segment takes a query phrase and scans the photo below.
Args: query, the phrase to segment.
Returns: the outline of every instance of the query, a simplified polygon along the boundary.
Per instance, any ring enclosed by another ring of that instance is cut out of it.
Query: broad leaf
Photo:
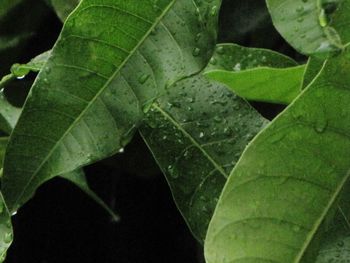
[[[215,39],[216,16],[218,11],[218,1],[210,1],[164,0],[153,2],[146,0],[108,0],[84,0],[69,17],[45,67],[40,73],[28,97],[23,112],[10,140],[5,158],[4,167],[3,193],[12,212],[31,197],[37,187],[48,178],[74,170],[82,166],[114,154],[128,142],[150,103],[163,92],[166,87],[181,78],[195,73],[203,68],[210,56]]]
[[[348,29],[348,24],[350,20],[350,0],[308,0],[304,1],[288,0],[266,0],[274,25],[284,38],[296,49],[300,52],[307,55],[321,53],[326,53],[341,50],[350,40],[350,32]]]
[[[264,118],[253,109],[246,102],[227,90],[225,86],[208,81],[201,74],[178,82],[169,89],[169,93],[155,102],[150,110],[145,123],[141,130],[142,135],[156,159],[160,167],[164,173],[173,193],[174,199],[193,233],[199,241],[203,242],[208,226],[219,196],[230,172],[247,144],[267,122]]]
[[[84,173],[82,169],[77,170],[59,176],[73,183],[78,187],[90,197],[98,204],[110,214],[114,221],[118,221],[119,219],[118,215],[107,206],[102,199],[95,194],[90,188]],[[9,134],[11,133],[18,120],[18,118],[22,110],[13,106],[9,103],[2,93],[0,93],[0,128]],[[5,154],[6,149],[8,142],[8,137],[0,137],[0,169],[4,168],[3,167],[3,161]],[[36,63],[36,68],[33,64],[19,65],[22,66],[26,69],[30,68],[32,71],[34,67],[38,72],[41,68],[40,63]],[[37,57],[44,57],[48,54],[45,53]],[[35,59],[31,60],[35,62]]]
[[[349,171],[350,142],[348,134],[350,133],[350,94],[349,89],[350,51],[346,50],[342,55],[328,60],[320,74],[296,100],[263,131],[256,137],[245,151],[237,165],[231,174],[218,203],[206,237],[206,253],[207,263],[238,262],[282,262],[286,263],[303,262],[313,262],[314,246],[322,232],[323,226],[334,213],[340,194],[350,175]]]
[[[11,220],[10,215],[2,195],[0,192],[0,262],[4,262],[6,255],[6,253],[11,244],[13,240],[13,233]]]
[[[228,86],[238,95],[248,100],[268,102],[274,103],[289,104],[300,92],[305,66],[297,66],[295,62],[289,58],[278,53],[268,50],[252,48],[247,48],[232,44],[226,44],[224,45],[218,45],[215,53],[211,61],[211,65],[205,71],[205,75],[209,78],[224,84]]]

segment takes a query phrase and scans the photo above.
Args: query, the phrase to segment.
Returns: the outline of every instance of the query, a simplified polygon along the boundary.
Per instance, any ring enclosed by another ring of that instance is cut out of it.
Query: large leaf
[[[168,94],[154,103],[141,130],[142,135],[156,159],[160,167],[164,173],[171,188],[175,200],[190,228],[199,241],[203,243],[208,225],[220,194],[230,172],[247,144],[256,134],[267,121],[244,101],[229,91],[225,86],[208,81],[201,74],[176,83],[170,90]]]
[[[37,187],[48,178],[64,173],[114,154],[128,142],[149,104],[168,86],[179,79],[197,72],[204,66],[211,55],[215,40],[215,30],[218,1],[163,0],[155,2],[135,0],[126,1],[122,0],[84,0],[66,22],[61,35],[43,71],[41,71],[29,95],[17,126],[12,135],[5,158],[3,188],[4,195],[10,209],[15,210],[24,202],[30,198]]]
[[[305,66],[299,66],[291,59],[278,53],[268,50],[252,48],[247,48],[232,44],[217,45],[216,51],[211,61],[211,65],[205,71],[205,75],[212,80],[218,81],[228,86],[238,95],[249,100],[286,104],[289,104],[300,93],[303,76],[305,70]]]
[[[12,242],[13,238],[13,233],[11,221],[9,212],[2,195],[0,192],[0,262],[1,262],[5,261],[6,253]]]
[[[350,22],[350,0],[308,0],[304,1],[286,0],[266,0],[275,26],[284,38],[295,48],[302,53],[307,54],[324,53],[336,51],[342,49],[344,44],[350,42],[350,31],[347,29]]]
[[[348,134],[350,133],[350,94],[349,89],[350,51],[346,50],[342,55],[328,60],[320,74],[297,99],[262,132],[255,138],[245,151],[237,165],[231,174],[218,203],[206,237],[206,257],[208,263],[237,262],[282,262],[286,263],[301,262],[313,262],[313,247],[318,241],[317,237],[322,234],[322,226],[335,210],[338,198],[350,174],[349,170],[350,142]]]
[[[90,197],[98,204],[109,213],[114,221],[119,221],[119,216],[106,205],[103,200],[94,193],[90,188],[83,170],[79,169],[59,176],[69,181],[78,187]],[[22,110],[21,108],[17,108],[10,104],[1,91],[0,96],[0,129],[6,133],[11,134],[17,122],[19,117]],[[32,60],[27,64],[15,64],[16,72],[10,74],[18,74],[24,76],[30,71],[40,71],[42,67],[43,63],[47,59],[49,52],[45,52]],[[3,161],[8,141],[8,137],[0,137],[0,166],[1,172],[3,167]]]

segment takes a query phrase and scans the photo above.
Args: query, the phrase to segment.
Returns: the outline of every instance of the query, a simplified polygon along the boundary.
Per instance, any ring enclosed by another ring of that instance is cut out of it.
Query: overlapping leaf
[[[342,190],[348,180],[350,164],[348,157],[350,153],[350,109],[349,105],[350,97],[349,87],[350,51],[346,50],[342,55],[328,60],[320,74],[294,102],[262,132],[257,136],[243,154],[225,186],[209,228],[206,240],[206,258],[208,263],[237,262],[285,262],[314,262],[314,246],[328,217],[332,215]]]
[[[174,199],[193,233],[199,241],[203,242],[208,226],[219,196],[229,174],[247,144],[267,122],[267,121],[246,102],[229,91],[225,86],[208,81],[201,74],[176,83],[170,90],[168,94],[154,103],[147,117],[146,123],[141,131],[145,140],[165,175],[173,193]]]
[[[217,49],[211,61],[211,65],[209,65],[205,71],[205,75],[209,78],[220,82],[228,86],[238,95],[249,100],[286,104],[289,104],[300,93],[303,76],[305,70],[305,66],[298,66],[296,62],[289,58],[281,54],[268,50],[253,48],[247,48],[232,44],[222,44],[217,46]]]
[[[266,0],[275,26],[276,28],[289,43],[300,52],[308,55],[320,53],[326,53],[341,50],[350,40],[350,31],[347,29],[350,22],[350,0],[297,0]]]
[[[155,2],[135,0],[125,1],[84,0],[66,22],[61,35],[44,70],[39,75],[29,95],[19,122],[12,135],[5,158],[3,188],[4,195],[11,211],[15,210],[32,195],[36,188],[44,181],[53,176],[64,173],[113,154],[128,142],[150,103],[163,92],[166,87],[179,79],[197,72],[204,66],[211,55],[216,33],[216,18],[220,1],[207,1],[163,0]]]

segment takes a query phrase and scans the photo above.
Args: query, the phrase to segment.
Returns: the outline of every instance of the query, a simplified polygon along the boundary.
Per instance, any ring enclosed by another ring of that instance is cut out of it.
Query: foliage
[[[138,131],[141,135],[168,182],[175,202],[193,235],[204,246],[206,263],[315,262],[344,262],[349,256],[350,233],[348,196],[350,168],[350,92],[350,29],[350,0],[266,0],[266,5],[252,1],[241,3],[242,10],[250,7],[257,20],[251,15],[242,15],[233,29],[241,40],[249,32],[262,30],[269,14],[276,29],[287,42],[300,53],[293,58],[266,48],[246,47],[233,43],[217,43],[219,27],[220,0],[80,0],[41,0],[36,10],[53,10],[64,25],[52,49],[30,59],[20,55],[27,42],[43,21],[34,12],[26,14],[25,19],[35,18],[31,23],[13,32],[0,29],[1,86],[0,103],[0,155],[2,171],[0,201],[0,263],[4,259],[13,237],[10,217],[31,199],[40,186],[54,177],[62,177],[76,185],[105,209],[117,222],[120,218],[89,188],[83,168],[123,151]],[[0,28],[7,27],[11,14],[21,14],[28,3],[19,0],[0,2]],[[12,102],[7,92],[12,90],[14,81],[29,89],[24,105]],[[267,110],[275,104],[283,104],[287,107],[269,120],[260,113],[256,102],[263,102]],[[36,75],[35,81],[30,88],[25,80]]]

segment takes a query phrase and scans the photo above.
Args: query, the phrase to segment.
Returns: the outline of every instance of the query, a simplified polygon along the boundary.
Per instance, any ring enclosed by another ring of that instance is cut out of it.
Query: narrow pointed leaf
[[[66,22],[60,37],[53,50],[50,58],[38,77],[29,95],[19,121],[13,133],[7,149],[4,166],[3,192],[11,212],[31,197],[37,187],[48,178],[74,170],[82,166],[114,154],[129,141],[135,129],[152,101],[162,93],[166,86],[186,76],[194,74],[204,67],[211,55],[216,35],[216,18],[219,1],[211,1],[163,0],[155,2],[143,0],[108,0],[84,0]]]
[[[246,48],[232,44],[227,44],[223,45],[218,45],[215,54],[211,60],[211,64],[207,67],[204,74],[210,79],[217,81],[226,85],[239,96],[248,100],[275,103],[288,104],[300,93],[303,76],[305,70],[304,66],[298,66],[294,61],[287,57],[272,51],[262,49],[250,48]]]
[[[266,0],[274,25],[283,37],[296,49],[300,52],[306,55],[327,53],[341,50],[350,40],[350,31],[348,30],[348,24],[350,20],[350,0],[344,0],[327,1],[317,0],[297,1],[293,0]]]
[[[303,79],[303,75],[305,70],[305,65],[284,69],[268,68],[258,68],[236,72],[220,70],[215,70],[206,72],[205,75],[209,78],[224,84],[231,88],[237,95],[248,100],[284,104],[289,104],[298,96],[301,90],[301,84]]]
[[[350,135],[350,91],[349,87],[350,51],[346,50],[342,55],[328,60],[320,74],[296,100],[250,143],[228,180],[217,206],[207,234],[205,251],[207,263],[240,262],[281,262],[285,263],[312,262],[316,244],[323,231],[324,226],[337,208],[337,202],[349,177]]]
[[[176,83],[170,90],[168,94],[154,103],[141,130],[142,135],[156,159],[166,178],[171,188],[175,201],[196,238],[203,243],[207,228],[222,189],[230,172],[247,144],[267,122],[263,117],[250,107],[248,103],[233,94],[223,85],[208,81],[201,74]]]
[[[80,169],[75,171],[61,175],[60,177],[65,179],[76,185],[79,188],[86,194],[91,198],[109,214],[114,222],[116,222],[120,220],[119,216],[97,195],[94,191],[92,191],[88,184],[86,177],[82,169]]]

